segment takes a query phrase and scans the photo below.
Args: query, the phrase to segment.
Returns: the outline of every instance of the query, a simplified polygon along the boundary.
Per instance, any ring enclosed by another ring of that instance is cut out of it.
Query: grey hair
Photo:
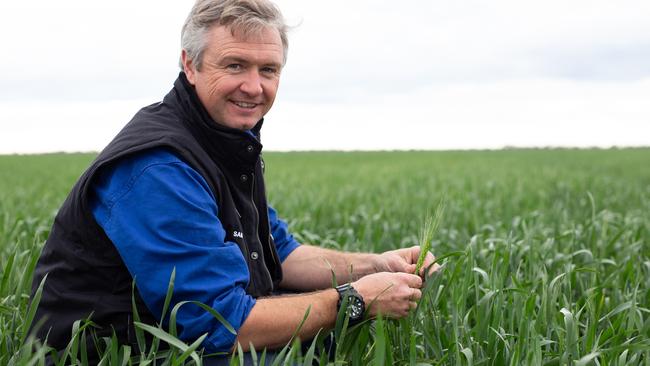
[[[245,37],[258,33],[270,27],[278,30],[283,46],[283,64],[286,63],[288,47],[288,28],[278,7],[268,0],[197,0],[184,23],[181,34],[181,47],[187,52],[187,57],[193,61],[197,70],[201,69],[203,56],[206,46],[206,33],[214,26],[228,26],[234,35],[235,31],[242,32]],[[179,64],[183,70],[182,59]]]

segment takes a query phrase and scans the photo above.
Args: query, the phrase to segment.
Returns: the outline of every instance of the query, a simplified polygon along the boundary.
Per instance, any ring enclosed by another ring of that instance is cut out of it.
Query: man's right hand
[[[420,288],[422,287],[422,279],[418,276],[413,274],[403,273],[380,272],[366,276],[351,284],[360,293],[364,300],[368,312],[371,317],[375,317],[379,313],[390,318],[401,318],[407,316],[412,308],[413,310],[417,305],[416,301],[420,299],[422,295]]]

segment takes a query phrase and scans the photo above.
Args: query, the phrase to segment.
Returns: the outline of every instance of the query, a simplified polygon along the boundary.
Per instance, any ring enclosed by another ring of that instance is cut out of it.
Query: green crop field
[[[443,268],[428,280],[418,310],[403,320],[380,319],[349,329],[343,321],[336,324],[336,364],[373,365],[650,365],[650,149],[607,150],[511,150],[478,152],[269,153],[265,153],[268,198],[301,241],[328,247],[356,251],[379,251],[415,245],[426,218],[432,215],[443,195],[447,206],[431,245]],[[56,211],[76,179],[94,156],[56,154],[37,156],[0,156],[0,364],[40,364],[48,351],[25,334],[31,318],[29,295],[32,271]],[[157,364],[180,364],[198,359],[194,346],[173,340],[173,330],[139,328],[154,334],[160,342],[173,342],[169,350],[146,349],[144,354],[105,339],[105,364],[146,363],[158,358]],[[297,342],[285,348],[286,364],[312,364],[313,354],[322,344],[321,336],[302,351]],[[71,334],[70,348],[60,364],[83,363],[83,348]]]

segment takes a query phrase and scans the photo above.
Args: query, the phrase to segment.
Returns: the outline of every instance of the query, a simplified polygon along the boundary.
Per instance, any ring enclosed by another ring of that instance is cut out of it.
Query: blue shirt
[[[219,209],[208,185],[201,175],[169,150],[160,148],[146,151],[124,159],[98,176],[91,187],[90,204],[95,219],[115,246],[135,282],[139,292],[147,307],[156,318],[160,319],[171,273],[175,267],[176,273],[171,308],[175,303],[185,300],[197,300],[212,307],[228,320],[235,330],[239,329],[255,304],[255,299],[245,292],[250,277],[246,261],[236,243],[225,241],[225,231],[218,218]],[[236,338],[211,315],[196,305],[186,304],[177,313],[178,338],[190,341],[208,332],[203,345],[209,353],[230,350]],[[299,245],[287,229],[287,224],[278,218],[276,211],[269,206],[268,210],[271,230],[279,256],[282,261]]]

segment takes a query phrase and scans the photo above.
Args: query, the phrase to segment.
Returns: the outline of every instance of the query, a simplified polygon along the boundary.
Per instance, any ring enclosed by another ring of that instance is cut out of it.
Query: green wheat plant
[[[436,208],[434,215],[426,218],[422,229],[420,232],[419,242],[420,248],[420,253],[416,264],[415,273],[418,274],[423,265],[427,255],[430,251],[432,246],[432,241],[435,234],[437,232],[443,217],[445,209],[445,196],[442,197]]]

